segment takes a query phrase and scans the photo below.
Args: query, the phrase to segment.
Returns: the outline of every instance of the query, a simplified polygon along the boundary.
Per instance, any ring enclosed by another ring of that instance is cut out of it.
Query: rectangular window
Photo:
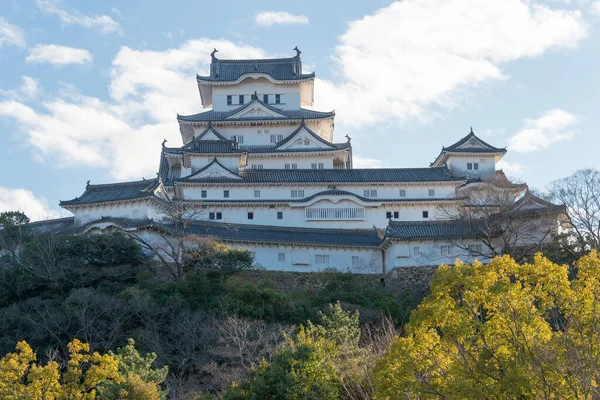
[[[370,197],[374,198],[377,197],[377,190],[370,190]]]
[[[297,164],[293,163],[295,164],[292,164],[292,169],[297,169]]]
[[[232,138],[233,141],[239,143],[239,144],[243,144],[244,142],[244,137],[241,135],[233,135]]]
[[[227,95],[227,105],[232,105],[232,95]]]
[[[413,250],[413,254],[414,256],[418,256],[420,253],[420,248],[418,247],[414,247]]]
[[[325,264],[325,265],[329,264],[329,255],[324,255],[318,254],[316,255],[315,256],[315,263],[318,264]]]
[[[486,159],[480,159],[480,163],[482,164],[486,163]]]
[[[260,190],[254,190],[254,197],[256,198],[260,198]]]
[[[482,245],[480,244],[469,244],[468,247],[470,255],[481,255],[482,253]]]
[[[210,220],[214,220],[215,218],[215,214],[214,212],[210,212],[209,214],[209,218]]]
[[[399,218],[399,213],[398,211],[394,211],[393,216],[396,220],[397,219]]]
[[[270,135],[270,143],[277,143],[277,135]]]
[[[386,214],[386,218],[392,218],[392,213],[391,211],[387,211]]]
[[[247,218],[248,220],[252,220],[254,219],[254,215],[253,212],[248,212],[247,214]]]
[[[473,163],[467,163],[467,170],[471,170],[473,169],[472,164]]]
[[[221,212],[217,212],[216,214],[216,218],[217,220],[221,220],[222,218],[222,214]]]
[[[261,164],[253,164],[252,166],[251,164],[251,169],[263,169],[263,165]]]
[[[220,172],[218,171],[211,171],[209,175],[210,177],[215,178],[219,177],[220,176]]]
[[[475,247],[476,252],[481,255],[482,253],[482,246],[481,244],[477,244]]]
[[[428,192],[428,196],[430,197],[434,197],[435,195],[435,189],[429,189]]]
[[[278,220],[282,220],[283,218],[283,212],[279,212],[281,211],[277,212],[277,218]]]
[[[268,94],[264,94],[263,97],[263,102],[268,104],[269,100],[269,96]]]
[[[278,253],[278,261],[281,262],[285,262],[285,253]]]
[[[263,130],[257,130],[257,134],[262,134]]]
[[[284,134],[281,134],[277,135],[277,142],[278,142],[282,141],[284,136],[282,135]]]
[[[230,192],[229,190],[224,190],[223,195],[224,193],[224,198],[229,198]]]
[[[275,102],[276,104],[280,104],[281,102],[281,96],[280,94],[276,94],[275,97]]]
[[[478,169],[479,164],[478,163],[474,163],[473,165],[473,169],[475,170],[479,170]]]
[[[318,163],[318,168],[320,169],[324,169],[324,163]]]
[[[441,255],[451,255],[453,251],[452,246],[450,245],[442,245],[444,246],[440,246],[440,249]]]
[[[267,136],[268,135],[270,131],[267,129],[265,129],[264,132]]]
[[[135,219],[139,218],[139,210],[133,210],[132,213],[132,217]]]
[[[406,197],[406,190],[404,189],[400,189],[399,192],[399,197]]]
[[[364,197],[370,197],[370,190],[365,190],[363,191]]]
[[[289,164],[285,164],[285,169],[291,169],[291,165]]]
[[[358,266],[360,262],[358,256],[352,256],[352,266]]]
[[[239,104],[242,105],[244,104],[244,95],[239,95]]]
[[[422,217],[425,218],[429,218],[428,211],[423,211],[422,213]]]
[[[304,197],[304,190],[291,190],[291,197],[294,198],[300,198]]]
[[[317,169],[317,163],[311,163],[311,169]]]
[[[201,198],[207,198],[207,192],[206,190],[202,190],[201,193]]]

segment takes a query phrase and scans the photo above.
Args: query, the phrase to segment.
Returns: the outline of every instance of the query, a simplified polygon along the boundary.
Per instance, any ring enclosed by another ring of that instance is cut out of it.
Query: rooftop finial
[[[296,52],[296,57],[298,57],[299,59],[301,52],[297,46],[292,50],[295,50]]]
[[[347,133],[345,136],[347,139],[347,143],[350,143],[351,142],[351,138]]]
[[[217,60],[217,59],[215,55],[218,51],[215,47],[210,55],[211,55],[212,62],[218,61]]]
[[[162,147],[164,148],[166,143],[167,143],[167,141],[165,138],[162,143]]]
[[[90,186],[90,180],[88,180],[86,186],[86,188]]]
[[[471,134],[475,133],[473,131],[472,125],[470,128],[470,134]]]

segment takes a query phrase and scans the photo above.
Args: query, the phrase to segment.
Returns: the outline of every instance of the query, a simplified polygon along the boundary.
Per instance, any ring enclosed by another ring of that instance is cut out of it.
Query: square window
[[[291,169],[291,165],[289,164],[285,164],[285,169]]]
[[[283,218],[283,212],[279,212],[281,211],[277,212],[277,218],[278,220],[282,220]]]
[[[263,102],[268,104],[269,100],[269,98],[268,94],[264,94],[263,97]]]
[[[224,190],[223,195],[224,193],[224,198],[229,198],[230,192],[229,190]]]
[[[209,218],[210,220],[214,220],[215,218],[215,214],[214,212],[210,212],[209,214]]]
[[[323,255],[323,264],[329,264],[329,255]]]
[[[387,211],[386,214],[386,218],[392,218],[392,213],[391,211]]]
[[[317,169],[317,163],[311,163],[311,169]]]
[[[284,134],[281,134],[277,135],[277,140],[278,142],[282,141],[284,136],[282,135]]]
[[[324,163],[318,163],[318,168],[320,169],[324,169]]]
[[[201,198],[207,198],[207,192],[206,190],[202,190],[201,193]]]
[[[275,97],[275,102],[276,104],[280,104],[281,102],[281,96],[280,94],[276,94]]]
[[[254,197],[256,198],[260,198],[260,190],[254,190]]]
[[[216,218],[217,220],[221,220],[222,218],[222,214],[221,212],[217,212],[216,214]]]
[[[467,163],[467,170],[471,170],[473,169],[472,164],[473,163]]]
[[[254,218],[254,213],[252,212],[248,212],[247,215],[248,220],[253,220]]]
[[[323,256],[321,255],[315,255],[315,263],[318,264],[322,264],[323,262]]]
[[[304,197],[304,190],[298,190],[298,197]]]
[[[406,197],[406,190],[404,189],[400,189],[399,192],[399,197]]]
[[[377,190],[371,190],[370,193],[370,197],[375,198],[373,197],[377,197]]]
[[[244,95],[239,95],[239,104],[242,105],[244,104]]]
[[[292,164],[292,169],[297,169],[297,164]]]
[[[427,218],[429,217],[428,212],[429,211],[422,211],[422,216],[423,218]]]
[[[298,196],[298,190],[291,190],[291,197],[293,198],[297,198]]]
[[[285,253],[278,253],[278,261],[281,262],[285,262]]]
[[[227,95],[227,105],[232,105],[232,95]]]
[[[359,264],[359,257],[357,256],[352,256],[352,266],[358,266]]]
[[[418,247],[414,247],[413,250],[413,254],[414,256],[418,256],[420,253],[420,248]]]
[[[399,218],[399,213],[398,211],[394,211],[393,216],[396,220],[397,219]]]
[[[277,143],[277,136],[275,135],[270,135],[270,143]]]
[[[478,169],[479,164],[478,163],[474,163],[473,165],[473,169],[475,170],[479,170]]]
[[[364,197],[370,197],[370,190],[364,190],[363,195],[364,193]]]
[[[429,189],[428,192],[429,197],[434,197],[435,195],[435,189]]]

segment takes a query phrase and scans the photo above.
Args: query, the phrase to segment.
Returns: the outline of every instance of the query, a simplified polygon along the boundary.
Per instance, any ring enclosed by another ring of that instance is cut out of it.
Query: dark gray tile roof
[[[390,221],[387,228],[385,236],[390,238],[403,239],[407,240],[412,239],[452,238],[469,237],[477,237],[486,232],[484,223],[476,221],[450,220],[445,221]]]
[[[330,183],[365,182],[380,183],[387,182],[391,183],[404,182],[438,182],[442,181],[455,182],[461,182],[465,179],[454,177],[447,167],[428,168],[371,169],[300,169],[294,170],[268,169],[258,170],[246,169],[237,174],[244,179],[236,182],[247,183]],[[212,182],[232,182],[228,179],[221,180],[212,178]],[[195,180],[186,178],[181,178],[176,181],[186,182]]]
[[[88,184],[85,191],[82,195],[71,200],[64,201],[60,201],[60,206],[68,206],[88,204],[116,201],[139,199],[154,196],[154,190],[160,185],[159,178],[155,179],[109,184],[92,185]]]
[[[377,247],[382,240],[375,229],[328,229],[285,227],[252,225],[204,222],[200,222],[192,225],[189,233],[204,236],[211,236],[221,240],[255,242],[325,245],[350,246]]]
[[[241,154],[245,151],[238,147],[237,143],[231,140],[199,140],[196,138],[185,146],[177,148],[165,148],[164,151],[168,154],[183,154],[184,152],[204,154],[226,154],[230,153],[235,154]]]
[[[471,152],[477,153],[486,152],[490,152],[495,153],[500,152],[504,153],[507,151],[506,148],[498,148],[491,145],[484,141],[480,138],[476,136],[472,130],[469,134],[450,146],[446,147],[443,147],[443,151],[462,152],[468,153]],[[467,142],[473,138],[474,138],[484,146],[484,148],[479,147],[469,148],[470,147],[462,148],[458,148]]]
[[[42,221],[38,221],[27,224],[28,233],[35,234],[49,234],[56,235],[61,234],[74,233],[76,230],[74,223],[74,217],[66,217],[62,218],[52,219]]]
[[[287,81],[302,80],[314,78],[314,73],[306,74],[302,74],[302,64],[299,56],[289,58],[259,59],[236,60],[218,59],[213,56],[210,68],[210,76],[197,76],[198,82],[222,82],[235,81],[246,74],[265,74],[276,80]]]
[[[309,147],[305,148],[285,149],[278,148],[274,146],[246,146],[240,147],[241,150],[250,154],[282,153],[293,153],[316,152],[331,152],[348,149],[352,146],[348,143],[334,143],[330,145],[334,147],[323,148]]]
[[[309,120],[330,118],[335,116],[335,112],[321,112],[302,108],[294,110],[284,110],[273,107],[265,103],[258,99],[256,99],[234,110],[228,111],[216,111],[212,110],[192,115],[185,116],[177,114],[177,119],[181,122],[207,122],[230,121],[249,121],[290,120]],[[270,117],[266,116],[249,117],[241,118],[228,118],[256,103],[258,103],[278,113],[283,115],[283,117],[275,116]]]

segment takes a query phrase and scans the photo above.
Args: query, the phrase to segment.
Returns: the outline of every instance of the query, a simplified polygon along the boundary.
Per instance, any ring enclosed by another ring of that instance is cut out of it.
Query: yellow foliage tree
[[[44,365],[37,365],[36,360],[36,355],[25,341],[19,342],[16,347],[16,352],[8,354],[0,360],[0,399],[7,400],[92,400],[98,398],[107,387],[117,384],[129,389],[120,391],[119,398],[126,399],[160,399],[160,392],[156,382],[145,380],[137,374],[131,371],[124,375],[119,372],[120,358],[111,353],[102,355],[97,352],[90,353],[89,345],[76,339],[68,344],[69,358],[63,370],[56,361],[50,361]]]
[[[492,398],[533,399],[591,399],[600,396],[600,259],[596,251],[578,260],[576,279],[570,280],[568,267],[554,264],[540,255],[536,256],[533,263],[520,265],[508,256],[495,258],[489,265],[457,263],[454,267],[441,266],[431,284],[431,292],[411,316],[404,336],[395,338],[389,353],[378,362],[375,369],[376,399],[488,399]]]

